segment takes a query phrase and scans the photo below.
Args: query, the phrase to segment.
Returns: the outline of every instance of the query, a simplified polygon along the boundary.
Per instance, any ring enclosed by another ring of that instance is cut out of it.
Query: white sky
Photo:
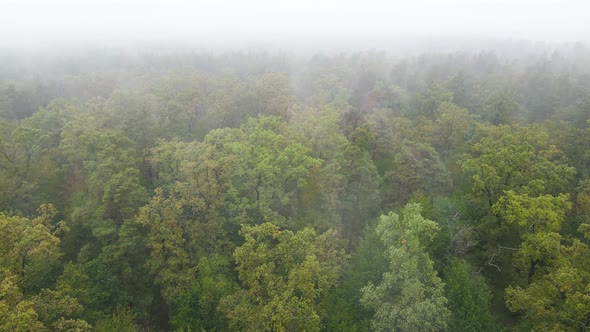
[[[367,0],[359,1],[337,0],[248,0],[244,1],[230,0],[165,0],[0,0],[0,42],[27,44],[78,41],[121,41],[139,39],[146,41],[170,38],[188,38],[201,41],[250,40],[254,41],[287,38],[339,37],[377,35],[474,37],[475,36],[556,41],[590,40],[590,0],[425,0],[387,1]]]

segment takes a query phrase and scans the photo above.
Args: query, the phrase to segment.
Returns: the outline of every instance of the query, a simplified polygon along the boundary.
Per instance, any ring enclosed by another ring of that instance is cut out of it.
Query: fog
[[[527,40],[537,42],[565,42],[588,41],[590,34],[590,2],[582,0],[531,0],[513,1],[507,0],[485,1],[462,0],[364,1],[311,0],[283,1],[255,0],[247,1],[127,0],[78,1],[74,0],[5,0],[0,11],[0,39],[4,49],[55,49],[86,45],[123,46],[151,44],[188,45],[203,47],[277,46],[288,49],[300,47],[314,48],[359,45],[365,47],[383,47],[386,40],[420,40],[426,44],[442,40]]]

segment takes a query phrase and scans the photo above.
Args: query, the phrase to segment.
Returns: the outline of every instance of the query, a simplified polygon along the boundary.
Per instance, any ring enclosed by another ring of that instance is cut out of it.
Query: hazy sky
[[[343,38],[368,35],[486,37],[559,41],[590,40],[590,0],[448,0],[444,1],[430,0],[385,1],[307,0],[288,1],[276,0],[194,0],[163,0],[0,0],[0,42],[7,44],[49,44],[53,43],[138,40],[145,41],[185,38],[205,43],[232,40],[264,41],[277,39],[338,37]]]

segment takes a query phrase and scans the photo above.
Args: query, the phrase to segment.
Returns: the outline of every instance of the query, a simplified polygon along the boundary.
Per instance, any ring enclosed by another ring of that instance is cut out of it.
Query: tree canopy
[[[0,50],[0,331],[586,331],[590,326],[590,52],[579,45],[564,45],[557,52],[531,52],[525,46],[510,52],[436,52],[412,56],[374,51],[316,55],[263,52],[180,52],[166,49],[148,54],[104,51],[58,59],[47,56],[47,63],[8,57]]]

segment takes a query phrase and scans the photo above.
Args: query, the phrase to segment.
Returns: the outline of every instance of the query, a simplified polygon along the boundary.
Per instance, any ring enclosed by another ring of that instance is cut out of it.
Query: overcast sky
[[[262,41],[288,39],[347,37],[393,35],[397,36],[486,37],[551,41],[588,41],[590,37],[590,0],[426,0],[389,1],[305,0],[288,1],[276,0],[165,0],[0,0],[0,40],[5,44],[49,44],[53,43],[111,41],[153,41],[184,38],[205,43],[235,40]]]

